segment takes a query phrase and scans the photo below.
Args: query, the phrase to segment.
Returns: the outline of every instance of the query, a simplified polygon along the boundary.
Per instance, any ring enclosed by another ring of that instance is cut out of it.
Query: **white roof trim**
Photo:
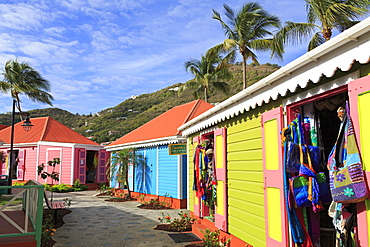
[[[181,136],[172,136],[168,137],[153,139],[135,142],[128,143],[115,145],[111,146],[105,146],[106,151],[113,151],[130,148],[135,148],[151,146],[156,146],[169,144],[173,143],[184,142],[186,141],[186,138]]]
[[[368,63],[370,59],[370,16],[351,28],[336,36],[329,41],[310,51],[266,77],[224,101],[178,128],[184,137],[194,133],[236,116],[245,111],[248,111],[276,99],[280,96],[284,96],[289,92],[294,93],[298,87],[303,88],[307,87],[309,82],[318,83],[323,75],[330,78],[339,69],[343,71],[347,71],[351,68],[354,61],[362,63]]]
[[[98,145],[83,144],[75,143],[69,143],[57,142],[39,141],[39,144],[42,145],[57,146],[66,147],[79,148],[83,148],[87,150],[97,150],[104,149],[104,146]]]
[[[24,147],[37,146],[37,142],[33,143],[17,143],[13,144],[13,147]],[[3,147],[10,148],[10,144],[5,143],[4,145],[3,143],[0,147],[1,148]]]

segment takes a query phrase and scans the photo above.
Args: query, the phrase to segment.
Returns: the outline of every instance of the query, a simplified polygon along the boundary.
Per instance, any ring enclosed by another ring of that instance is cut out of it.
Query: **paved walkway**
[[[54,200],[63,200],[65,197],[73,201],[70,207],[72,212],[64,217],[65,224],[62,227],[58,228],[54,238],[57,242],[56,247],[68,246],[81,247],[105,246],[118,247],[132,247],[143,246],[162,247],[183,246],[189,243],[175,243],[168,235],[173,233],[152,229],[160,222],[156,219],[161,216],[161,212],[168,214],[172,217],[178,217],[178,213],[182,210],[173,209],[167,210],[151,210],[136,208],[140,203],[132,201],[128,202],[108,202],[104,200],[108,198],[96,197],[97,191],[82,191],[84,192],[61,193],[54,193]]]

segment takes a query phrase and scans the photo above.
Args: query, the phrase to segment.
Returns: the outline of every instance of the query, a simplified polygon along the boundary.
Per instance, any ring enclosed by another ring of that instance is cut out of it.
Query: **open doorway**
[[[214,132],[211,132],[201,135],[200,142],[196,149],[196,154],[199,158],[195,159],[195,164],[194,170],[196,177],[196,181],[195,185],[196,191],[196,196],[201,199],[201,210],[202,214],[201,216],[213,222],[215,221],[216,188],[215,160],[214,155],[215,152],[214,147]]]
[[[88,149],[86,156],[86,183],[96,183],[96,174],[98,163],[98,152],[96,151],[89,151]]]
[[[329,155],[333,148],[337,140],[342,120],[339,117],[339,110],[345,107],[348,100],[348,95],[346,87],[342,87],[329,93],[298,102],[287,107],[289,119],[289,123],[296,121],[298,116],[302,125],[308,124],[307,130],[303,132],[305,143],[299,143],[303,144],[320,147],[320,165],[315,168],[316,173],[324,173],[325,175],[327,188],[330,192],[329,185],[329,171],[327,166],[327,162]],[[319,246],[332,247],[336,246],[336,234],[337,230],[333,223],[333,218],[329,216],[330,207],[332,202],[330,198],[323,204],[321,209],[314,213],[313,207],[301,207],[295,209],[298,215],[305,217],[304,223],[307,231],[311,238],[313,246]],[[348,205],[343,205],[342,209],[342,213],[346,212],[351,218],[351,222],[345,220],[348,233],[352,232],[356,232],[356,202]],[[291,177],[298,176],[298,173],[292,173]],[[350,236],[346,236],[344,239],[352,238]],[[357,236],[352,236],[355,240]],[[307,165],[307,160],[304,161]]]
[[[18,159],[19,154],[19,150],[13,150],[11,165],[12,173],[12,179],[17,179],[18,175],[18,165],[19,157]],[[10,156],[11,155],[7,156],[10,157]],[[10,152],[9,153],[10,155]]]

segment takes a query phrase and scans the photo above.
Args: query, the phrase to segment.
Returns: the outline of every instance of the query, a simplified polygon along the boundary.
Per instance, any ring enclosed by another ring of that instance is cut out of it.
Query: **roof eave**
[[[113,151],[125,149],[130,148],[136,148],[150,146],[155,146],[168,144],[186,141],[186,138],[182,136],[176,135],[174,136],[165,137],[154,139],[146,140],[134,142],[120,144],[109,146],[105,146],[106,151]]]

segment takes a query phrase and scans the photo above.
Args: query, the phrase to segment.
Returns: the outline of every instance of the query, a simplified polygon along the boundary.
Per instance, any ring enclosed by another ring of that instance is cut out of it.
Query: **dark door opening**
[[[12,173],[12,179],[17,179],[18,175],[18,160],[19,150],[13,150],[11,165]],[[9,153],[8,156],[10,153],[9,151]],[[8,157],[10,157],[9,155]]]
[[[96,151],[89,151],[88,149],[86,156],[86,183],[96,183],[96,174],[98,163],[98,152]]]

